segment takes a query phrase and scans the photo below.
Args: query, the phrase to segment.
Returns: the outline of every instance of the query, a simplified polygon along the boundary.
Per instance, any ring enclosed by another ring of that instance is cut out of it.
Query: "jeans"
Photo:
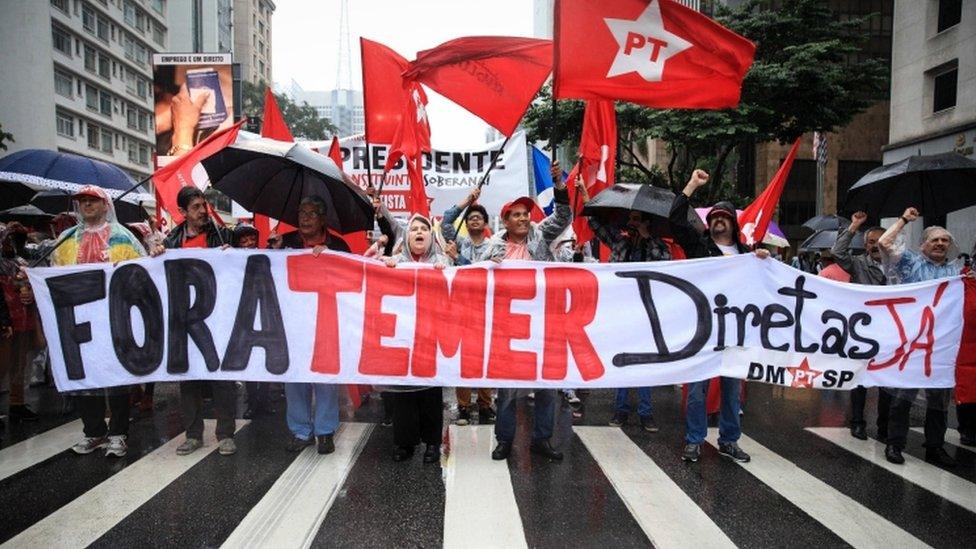
[[[496,414],[495,435],[497,440],[501,442],[512,442],[515,436],[516,424],[516,389],[498,389],[496,400],[497,409]],[[542,390],[536,389],[534,401],[535,415],[533,435],[533,440],[547,440],[552,437],[555,415],[555,407],[557,400],[557,391],[552,389]]]
[[[721,376],[721,402],[719,426],[719,443],[734,443],[741,437],[741,429],[739,413],[740,409],[740,390],[741,380]],[[707,434],[706,397],[710,380],[709,379],[689,384],[686,409],[686,442],[690,444],[702,444]]]
[[[101,438],[107,435],[111,436],[128,435],[130,407],[129,394],[125,393],[108,396],[102,395],[93,396],[87,395],[80,395],[75,397],[75,406],[83,423],[83,430],[85,437],[94,438]],[[105,421],[106,399],[111,413],[108,427]]]
[[[179,386],[181,401],[181,410],[183,422],[187,438],[202,440],[204,424],[202,411],[204,389],[209,383],[212,389],[214,414],[216,418],[216,427],[215,431],[217,440],[228,438],[233,438],[236,427],[235,423],[237,392],[235,383],[231,381],[204,381],[196,380],[180,382]]]
[[[950,389],[925,389],[927,405],[924,428],[925,438],[924,447],[930,449],[941,448],[944,444],[947,424]],[[916,396],[919,389],[889,389],[893,391],[888,433],[887,444],[903,449],[906,444],[910,421],[910,412]]]
[[[335,432],[339,424],[339,396],[338,385],[313,383],[284,383],[287,404],[286,421],[289,429],[295,437],[307,440],[313,435],[317,436],[331,434]],[[313,394],[315,399],[314,408],[312,400]]]
[[[641,387],[635,389],[638,395],[639,400],[637,408],[637,412],[640,417],[648,417],[653,414],[653,410],[650,387]],[[616,390],[615,411],[618,413],[628,414],[631,410],[631,406],[629,402],[629,395],[630,389],[626,388],[619,388]]]

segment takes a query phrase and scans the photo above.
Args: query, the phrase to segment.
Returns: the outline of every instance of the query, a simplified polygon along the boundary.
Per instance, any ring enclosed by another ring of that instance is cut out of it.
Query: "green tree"
[[[293,135],[296,139],[321,140],[335,134],[338,130],[328,119],[319,117],[315,109],[306,102],[298,104],[286,96],[276,93],[275,98],[284,119]],[[263,83],[256,85],[243,81],[242,93],[243,97],[243,114],[256,122],[259,129],[263,116],[264,100],[266,85]]]
[[[757,44],[754,62],[744,80],[738,108],[714,111],[647,108],[628,103],[618,103],[618,162],[621,173],[640,177],[654,184],[663,184],[678,191],[696,166],[710,170],[713,183],[699,200],[710,203],[723,198],[737,199],[728,174],[737,157],[736,147],[766,141],[789,143],[808,131],[829,131],[847,125],[852,118],[885,95],[888,72],[884,62],[877,59],[858,59],[869,17],[839,21],[822,0],[795,0],[773,3],[768,0],[751,0],[734,9],[718,6],[717,21]],[[577,147],[582,124],[583,103],[578,101],[559,101],[555,121],[556,137]],[[543,89],[525,120],[530,139],[549,139],[554,122],[549,89]],[[650,137],[665,141],[672,160],[667,166],[647,166],[638,153]]]
[[[8,132],[4,132],[2,128],[2,124],[0,124],[0,151],[7,151],[7,146],[5,142],[11,142],[15,141],[12,134]]]

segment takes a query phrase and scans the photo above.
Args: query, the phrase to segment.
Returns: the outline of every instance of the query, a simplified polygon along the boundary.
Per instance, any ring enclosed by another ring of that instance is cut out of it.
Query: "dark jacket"
[[[206,242],[208,248],[218,248],[224,245],[229,245],[233,243],[233,233],[227,228],[218,226],[211,221],[203,228],[206,232]],[[185,221],[174,227],[163,241],[163,246],[168,249],[177,249],[183,247],[184,237],[186,230],[186,223]]]
[[[707,230],[703,234],[689,223],[688,219],[690,203],[688,197],[683,193],[678,193],[673,201],[669,216],[669,224],[676,242],[680,245],[689,259],[708,257],[719,257],[724,255],[720,248],[716,245]],[[740,254],[747,253],[751,250],[740,241],[736,212],[734,206],[728,202],[721,202],[712,207],[730,212],[732,219],[733,233],[732,238]]]
[[[296,230],[282,235],[282,248],[291,249],[303,249],[306,247],[299,231]],[[336,251],[349,253],[350,249],[344,240],[329,233],[325,243],[326,247],[331,250]]]
[[[839,232],[837,239],[831,251],[838,265],[851,275],[851,282],[868,285],[886,285],[886,276],[880,263],[874,261],[867,253],[855,256],[851,252],[851,244],[854,234],[845,229]]]

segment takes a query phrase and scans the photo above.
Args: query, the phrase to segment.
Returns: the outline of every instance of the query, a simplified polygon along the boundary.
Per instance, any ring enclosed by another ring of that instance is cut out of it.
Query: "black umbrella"
[[[36,193],[29,202],[45,213],[56,214],[73,210],[72,194],[62,190],[49,190]],[[141,206],[128,201],[130,195],[114,203],[117,220],[122,223],[137,223],[147,220],[146,210]]]
[[[670,211],[675,195],[666,189],[647,184],[623,183],[618,183],[601,192],[588,202],[582,211],[582,215],[610,219],[618,222],[624,219],[630,210],[635,210],[651,214],[652,218],[652,230],[655,234],[664,235],[670,234],[670,227],[668,221]],[[689,223],[701,232],[705,230],[703,223],[693,208],[689,208],[688,217]]]
[[[799,248],[799,252],[807,252],[818,251],[832,248],[837,239],[838,234],[838,230],[819,230],[804,241]],[[862,232],[857,232],[852,240],[850,248],[854,249],[864,249],[864,236]]]
[[[329,227],[343,234],[373,228],[374,212],[370,199],[356,184],[348,180],[330,158],[314,152],[302,145],[266,139],[251,139],[230,146],[201,161],[213,186],[250,211],[267,215],[293,225],[298,226],[298,207],[302,197],[319,196],[330,206],[326,212]]]
[[[802,226],[815,231],[827,230],[836,231],[849,226],[850,220],[841,216],[833,215],[818,215],[808,220],[802,224]]]
[[[53,219],[53,215],[46,213],[35,206],[29,204],[0,211],[0,221],[5,222],[17,221],[36,228],[40,224],[47,224]]]
[[[882,166],[871,171],[851,187],[847,194],[845,208],[847,212],[863,211],[873,218],[901,216],[907,207],[916,207],[925,216],[938,217],[976,204],[976,162],[954,152],[927,156],[914,156],[893,164]]]

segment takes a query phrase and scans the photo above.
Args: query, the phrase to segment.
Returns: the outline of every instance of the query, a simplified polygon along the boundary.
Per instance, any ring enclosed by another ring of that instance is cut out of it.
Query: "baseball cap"
[[[517,205],[523,205],[531,214],[535,202],[529,196],[522,196],[504,205],[501,210],[500,215],[502,219],[506,219],[512,208],[513,208]]]

